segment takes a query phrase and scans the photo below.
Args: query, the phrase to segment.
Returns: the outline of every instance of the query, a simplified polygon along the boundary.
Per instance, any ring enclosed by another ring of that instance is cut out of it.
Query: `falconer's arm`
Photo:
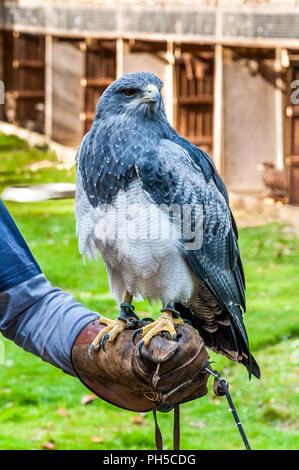
[[[2,201],[0,199],[0,332],[6,337],[25,350],[39,357],[43,360],[61,369],[68,374],[76,376],[71,361],[71,352],[73,344],[80,333],[91,321],[99,317],[97,313],[89,310],[76,301],[70,294],[56,287],[53,287],[42,272],[39,266],[11,216]]]

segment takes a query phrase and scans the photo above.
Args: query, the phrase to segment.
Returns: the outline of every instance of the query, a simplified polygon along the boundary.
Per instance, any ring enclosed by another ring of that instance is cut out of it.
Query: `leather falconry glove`
[[[138,346],[142,336],[137,334],[133,342],[132,337],[134,330],[128,328],[118,336],[114,342],[106,344],[106,350],[92,351],[92,358],[87,354],[90,344],[105,325],[99,323],[97,319],[87,325],[78,337],[72,349],[72,361],[74,369],[83,384],[99,397],[121,408],[138,412],[143,412],[153,410],[168,411],[176,405],[204,396],[207,392],[207,384],[209,373],[203,369],[208,366],[209,356],[202,339],[189,324],[176,325],[177,341],[173,341],[162,335],[155,336],[146,347],[142,348],[140,353]]]

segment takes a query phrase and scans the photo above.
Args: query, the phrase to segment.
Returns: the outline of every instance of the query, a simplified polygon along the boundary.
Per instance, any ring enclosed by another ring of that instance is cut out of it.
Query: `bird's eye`
[[[136,92],[138,90],[134,89],[126,89],[122,90],[124,96],[129,97],[133,96]]]

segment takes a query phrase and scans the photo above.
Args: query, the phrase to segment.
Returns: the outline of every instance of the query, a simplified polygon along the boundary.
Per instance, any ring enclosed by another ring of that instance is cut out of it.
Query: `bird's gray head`
[[[138,72],[125,75],[112,83],[105,91],[98,102],[95,118],[104,118],[108,115],[110,117],[117,115],[128,115],[132,114],[141,116],[153,117],[159,115],[165,116],[163,103],[160,92],[162,86],[162,82],[158,77],[151,73],[147,72]]]

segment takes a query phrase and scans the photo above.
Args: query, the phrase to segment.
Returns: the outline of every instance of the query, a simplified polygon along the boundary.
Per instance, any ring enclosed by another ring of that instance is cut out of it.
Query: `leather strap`
[[[174,405],[174,416],[173,437],[173,449],[176,450],[180,450],[180,411],[179,404]],[[155,437],[156,449],[159,450],[163,450],[163,441],[161,432],[159,427],[157,417],[156,408],[157,407],[153,408],[153,413],[155,424]]]
[[[153,413],[155,424],[155,437],[156,449],[159,450],[163,450],[163,441],[161,432],[158,424],[156,411],[156,407],[153,408]]]

